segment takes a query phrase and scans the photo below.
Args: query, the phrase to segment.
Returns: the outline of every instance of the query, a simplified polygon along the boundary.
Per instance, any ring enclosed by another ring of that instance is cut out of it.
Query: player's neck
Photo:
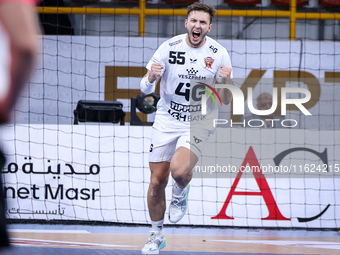
[[[186,34],[186,38],[185,40],[188,46],[192,48],[199,48],[203,46],[206,42],[206,35],[204,38],[202,42],[198,45],[194,45],[190,42],[188,34]]]

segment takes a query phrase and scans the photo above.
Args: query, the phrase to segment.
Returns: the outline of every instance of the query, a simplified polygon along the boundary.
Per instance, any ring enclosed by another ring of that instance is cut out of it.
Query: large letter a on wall
[[[284,217],[281,213],[278,207],[274,198],[258,161],[252,147],[250,147],[247,153],[233,184],[225,202],[220,212],[215,216],[210,219],[235,219],[226,215],[226,211],[229,204],[231,200],[233,195],[250,196],[262,196],[265,202],[268,209],[269,214],[266,218],[262,218],[262,220],[291,220]],[[242,175],[247,164],[249,164],[257,183],[260,190],[259,192],[235,191]],[[252,169],[258,169],[255,171]]]

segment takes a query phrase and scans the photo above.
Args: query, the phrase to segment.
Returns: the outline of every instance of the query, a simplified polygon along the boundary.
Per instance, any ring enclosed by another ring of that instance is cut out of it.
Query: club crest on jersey
[[[208,57],[204,59],[206,67],[206,68],[210,68],[211,70],[211,67],[214,61],[214,59],[210,57]]]

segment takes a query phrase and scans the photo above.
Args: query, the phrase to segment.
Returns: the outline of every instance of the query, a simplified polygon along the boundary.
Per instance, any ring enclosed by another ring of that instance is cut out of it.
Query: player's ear
[[[212,28],[212,23],[210,23],[209,27],[208,32],[210,32]]]
[[[186,18],[185,21],[185,29],[187,26],[188,20]]]

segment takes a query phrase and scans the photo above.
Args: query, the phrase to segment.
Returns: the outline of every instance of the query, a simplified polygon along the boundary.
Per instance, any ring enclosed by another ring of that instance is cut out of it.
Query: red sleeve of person
[[[39,0],[0,0],[0,3],[5,2],[18,2],[25,3],[33,5],[37,5],[39,2]]]
[[[19,79],[13,79],[13,75],[12,71],[13,67],[17,64],[16,58],[16,54],[13,54],[13,49],[9,38],[7,35],[6,29],[1,25],[1,16],[0,19],[0,76],[0,124],[6,122],[10,119],[11,111],[17,99],[22,88],[22,82],[19,82],[20,85],[16,84],[19,83],[13,81]],[[6,3],[18,3],[27,4],[27,8],[36,5],[40,2],[36,0],[0,0],[0,5]]]

